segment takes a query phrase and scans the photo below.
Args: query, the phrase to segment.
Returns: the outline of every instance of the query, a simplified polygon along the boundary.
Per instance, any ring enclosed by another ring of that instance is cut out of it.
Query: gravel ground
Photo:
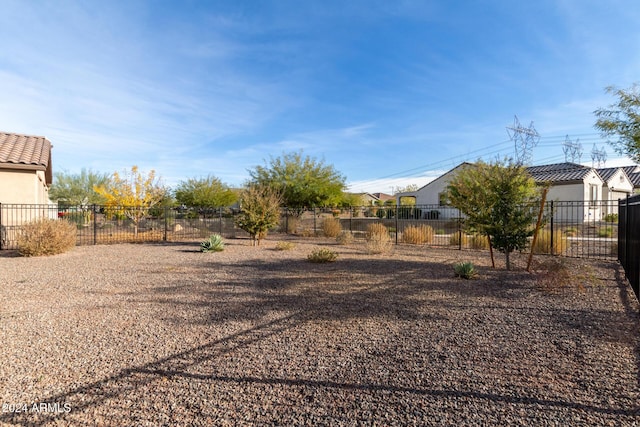
[[[255,249],[242,240],[229,240],[224,253],[198,253],[198,242],[164,245],[123,245],[78,247],[66,254],[43,258],[22,258],[0,252],[0,425],[426,425],[640,425],[640,320],[638,303],[617,264],[600,261],[567,260],[574,274],[572,283],[540,287],[539,275],[523,272],[525,256],[515,256],[515,271],[491,270],[488,253],[400,246],[390,255],[367,255],[357,246],[338,246],[325,239],[299,240],[294,251],[276,251],[274,239]],[[310,264],[305,256],[320,245],[339,252],[339,260],[330,264]],[[471,281],[453,278],[453,264],[471,260],[479,266],[479,278]]]

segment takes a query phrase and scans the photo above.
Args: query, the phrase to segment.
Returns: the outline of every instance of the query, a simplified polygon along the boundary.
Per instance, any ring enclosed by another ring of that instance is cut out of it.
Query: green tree
[[[266,237],[268,231],[279,224],[281,212],[281,197],[279,193],[271,187],[263,187],[255,185],[250,185],[241,193],[240,200],[240,207],[241,211],[235,220],[236,225],[243,230],[250,234],[252,241],[252,245],[259,245],[262,238]]]
[[[161,202],[166,196],[168,191],[160,182],[153,169],[146,175],[139,171],[137,166],[133,166],[129,172],[125,170],[122,175],[117,172],[114,172],[107,183],[99,186],[94,187],[95,191],[106,199],[106,203],[109,215],[117,214],[124,215],[131,220],[134,226],[134,232],[137,237],[138,231],[138,225],[143,218],[148,215],[149,209]]]
[[[410,184],[404,187],[398,187],[394,188],[393,195],[396,195],[400,193],[416,192],[419,188],[417,184]],[[401,206],[416,206],[416,198],[412,196],[401,196],[399,201]]]
[[[610,105],[606,108],[599,109],[594,112],[597,118],[595,126],[601,133],[603,137],[617,137],[617,140],[608,140],[608,142],[619,154],[626,155],[632,159],[637,163],[640,163],[640,87],[637,83],[628,89],[619,89],[613,86],[609,86],[605,90],[609,93],[614,95],[618,98],[617,102]]]
[[[177,203],[192,207],[224,207],[229,206],[236,202],[237,196],[235,192],[217,178],[212,176],[208,176],[204,178],[197,179],[193,178],[180,182],[174,192]]]
[[[251,184],[261,187],[269,187],[282,196],[282,202],[296,214],[301,214],[305,208],[335,206],[340,202],[345,186],[345,177],[335,170],[333,166],[324,163],[308,156],[303,157],[302,152],[286,153],[277,158],[271,158],[269,163],[264,166],[257,166],[254,170],[250,170]]]
[[[448,200],[466,216],[465,223],[472,230],[486,234],[490,238],[491,246],[505,253],[507,270],[511,268],[510,255],[514,250],[524,250],[528,245],[528,238],[533,235],[536,216],[536,209],[540,202],[540,192],[534,181],[523,166],[506,161],[489,164],[481,162],[462,168],[448,184],[447,193]]]
[[[83,168],[80,173],[74,174],[63,172],[57,172],[54,177],[55,178],[49,192],[49,198],[57,203],[61,206],[74,207],[78,211],[69,213],[71,215],[84,225],[88,225],[91,220],[91,205],[100,205],[105,203],[106,199],[95,191],[94,187],[104,185],[109,179],[109,175],[105,173],[94,172]]]
[[[104,185],[109,179],[109,174],[96,172],[89,170],[83,168],[80,173],[74,174],[63,172],[59,172],[55,173],[54,180],[49,192],[50,199],[69,206],[83,206],[95,204],[101,204],[105,202],[105,198],[95,191],[93,187]]]

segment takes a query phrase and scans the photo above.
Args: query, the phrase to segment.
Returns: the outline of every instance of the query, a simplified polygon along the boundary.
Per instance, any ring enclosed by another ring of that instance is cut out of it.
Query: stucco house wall
[[[6,240],[8,235],[14,232],[19,225],[37,218],[57,216],[55,208],[50,210],[49,189],[52,182],[51,143],[44,137],[0,132],[0,205],[24,205],[24,207],[7,209],[0,209],[0,239]]]

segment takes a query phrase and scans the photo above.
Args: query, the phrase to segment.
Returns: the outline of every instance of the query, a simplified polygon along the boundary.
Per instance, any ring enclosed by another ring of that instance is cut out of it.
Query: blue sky
[[[640,1],[560,1],[238,1],[0,1],[0,129],[4,131],[48,136],[53,143],[54,171],[78,172],[83,167],[107,173],[137,165],[143,170],[154,169],[170,186],[188,178],[214,175],[233,187],[240,185],[249,177],[247,171],[271,157],[298,150],[331,164],[346,177],[352,191],[391,192],[392,187],[423,183],[463,161],[488,160],[515,154],[506,129],[517,115],[525,127],[532,122],[542,138],[533,151],[533,164],[563,162],[562,144],[567,136],[584,144],[582,162],[590,164],[593,144],[608,151],[607,165],[632,164],[614,153],[593,128],[594,110],[615,100],[603,91],[606,86],[628,87],[640,78]]]

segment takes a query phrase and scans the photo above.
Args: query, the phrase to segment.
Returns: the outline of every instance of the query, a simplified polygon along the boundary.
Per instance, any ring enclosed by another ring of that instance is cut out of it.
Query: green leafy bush
[[[409,226],[405,228],[402,234],[402,240],[404,243],[415,244],[424,244],[433,242],[434,232],[433,228],[427,225],[419,225],[417,226]]]
[[[611,223],[617,223],[618,221],[618,214],[614,213],[610,213],[612,214],[608,214],[603,217],[603,221]]]
[[[454,268],[455,277],[460,277],[466,279],[471,279],[477,276],[477,271],[476,273],[475,266],[470,262],[463,262],[455,265]]]
[[[336,260],[338,256],[338,254],[329,249],[325,248],[320,248],[322,249],[317,249],[311,252],[307,257],[310,262],[317,263],[325,263],[332,262]]]
[[[200,243],[201,251],[205,253],[208,252],[219,252],[224,250],[224,242],[222,237],[218,234],[212,234],[208,239]]]
[[[74,247],[76,243],[76,224],[65,220],[39,219],[25,224],[21,227],[17,240],[19,254],[27,257],[32,256],[52,255],[65,252]]]
[[[598,237],[612,237],[613,233],[613,228],[611,227],[602,227],[598,229],[597,233]]]

